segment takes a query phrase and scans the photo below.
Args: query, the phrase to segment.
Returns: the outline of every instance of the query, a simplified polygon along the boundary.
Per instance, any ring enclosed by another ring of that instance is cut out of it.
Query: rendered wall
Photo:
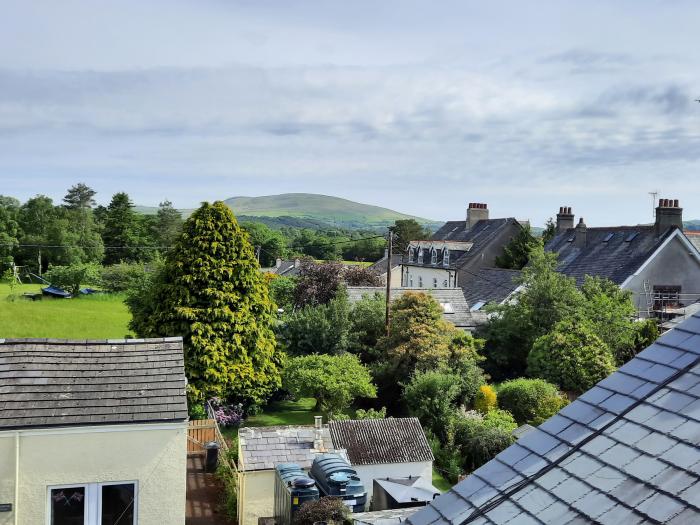
[[[138,481],[137,509],[139,525],[184,525],[186,494],[186,451],[187,431],[186,424],[178,424],[155,430],[143,430],[143,425],[92,427],[81,427],[78,432],[50,429],[20,433],[19,492],[19,524],[24,525],[47,525],[47,486],[114,481]],[[14,484],[15,432],[0,432],[0,503],[9,503],[14,501]],[[13,513],[0,513],[0,525],[14,524]]]
[[[368,465],[353,465],[353,466],[368,492],[368,504],[366,510],[370,510],[371,500],[373,493],[374,479],[406,477],[411,476],[422,476],[429,480],[432,480],[432,462],[413,462],[409,463],[382,464]]]
[[[400,278],[399,283],[406,288],[420,288],[424,289],[437,288],[456,288],[455,279],[455,271],[446,269],[439,266],[419,266],[403,265],[403,284]],[[437,278],[437,287],[433,287],[433,279]],[[422,287],[419,283],[419,277],[422,277]],[[444,286],[444,281],[448,281],[448,286]],[[410,285],[412,279],[414,284]],[[392,274],[392,279],[395,277]]]
[[[272,517],[274,513],[274,497],[275,475],[273,470],[263,470],[259,471],[241,472],[239,478],[239,523],[242,525],[257,525],[259,517]]]
[[[638,310],[642,311],[646,310],[646,297],[644,293],[644,281],[648,280],[651,286],[658,285],[681,285],[681,294],[698,294],[691,297],[682,297],[684,303],[691,303],[700,299],[700,261],[690,253],[689,248],[677,237],[670,241],[660,253],[640,272],[627,283],[624,288],[632,291],[634,295],[633,299]]]

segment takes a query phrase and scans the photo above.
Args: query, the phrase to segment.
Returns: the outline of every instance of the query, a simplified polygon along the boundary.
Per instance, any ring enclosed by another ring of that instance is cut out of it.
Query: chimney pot
[[[674,199],[673,202],[673,206],[674,208],[678,208],[679,206],[679,201],[678,199]]]

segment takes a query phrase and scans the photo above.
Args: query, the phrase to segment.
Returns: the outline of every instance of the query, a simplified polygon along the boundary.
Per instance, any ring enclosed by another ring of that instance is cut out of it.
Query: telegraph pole
[[[387,337],[390,333],[390,326],[391,322],[390,315],[391,287],[392,260],[393,244],[393,229],[389,228],[387,260],[386,296],[386,329]]]

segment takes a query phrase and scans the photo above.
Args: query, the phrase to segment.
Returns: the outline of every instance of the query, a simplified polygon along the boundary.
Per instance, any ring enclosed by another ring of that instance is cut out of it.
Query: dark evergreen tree
[[[94,196],[95,196],[97,192],[83,183],[78,183],[70,188],[67,192],[66,196],[62,199],[66,207],[72,209],[83,209],[92,208],[95,204]]]
[[[191,395],[196,398],[215,396],[261,404],[280,384],[280,368],[282,356],[277,347],[272,329],[275,307],[270,299],[265,277],[260,271],[247,235],[238,224],[231,210],[223,202],[205,203],[186,220],[181,234],[167,255],[163,271],[144,292],[127,301],[133,316],[131,327],[141,336],[183,336],[185,345],[185,360]]]
[[[133,209],[133,205],[127,193],[121,192],[114,195],[107,209],[104,221],[104,228],[102,234],[102,238],[106,247],[104,260],[104,264],[114,264],[122,261],[131,262],[142,259],[147,251],[139,247],[144,241],[141,234],[139,218]]]
[[[542,245],[541,241],[532,235],[530,225],[525,225],[520,230],[503,249],[503,253],[495,258],[495,265],[500,268],[520,270],[528,263],[531,251]]]
[[[396,220],[393,227],[394,235],[394,253],[401,253],[405,252],[410,241],[426,239],[430,238],[431,232],[426,228],[422,226],[414,219],[406,219],[402,220]]]
[[[171,246],[179,235],[182,229],[183,221],[181,212],[173,207],[172,203],[168,199],[159,204],[159,208],[154,222],[152,226],[153,230],[153,239],[159,247],[167,247]]]

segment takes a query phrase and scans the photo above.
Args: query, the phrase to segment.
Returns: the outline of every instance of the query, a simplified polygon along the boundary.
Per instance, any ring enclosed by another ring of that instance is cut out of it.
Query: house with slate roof
[[[487,318],[483,312],[471,312],[464,293],[461,288],[433,289],[418,290],[407,288],[391,288],[391,296],[393,300],[408,292],[425,293],[433,297],[441,306],[443,313],[442,318],[456,327],[466,331],[472,332],[479,326],[485,323]],[[347,287],[348,298],[350,303],[354,303],[367,296],[385,295],[387,289],[380,287]]]
[[[385,249],[384,256],[366,268],[378,276],[383,284],[386,285],[388,260],[388,249]],[[390,265],[391,269],[391,283],[392,287],[397,287],[401,285],[401,266],[403,262],[403,255],[394,253],[392,256]]]
[[[410,525],[529,524],[650,524],[691,525],[700,523],[700,314],[696,314],[666,334],[618,370],[477,470],[431,504],[408,518]]]
[[[0,525],[78,524],[87,525],[184,525],[185,519],[186,485],[187,410],[182,340],[178,338],[159,339],[105,340],[0,339]]]
[[[336,447],[345,450],[349,461],[359,476],[368,493],[368,501],[374,500],[375,480],[382,480],[387,483],[386,492],[397,499],[401,498],[400,494],[413,488],[415,492],[414,497],[419,495],[439,493],[432,485],[432,469],[434,458],[422,427],[417,418],[389,418],[385,419],[333,421],[329,423],[331,439]],[[403,485],[404,481],[395,478],[420,478],[418,488],[414,488],[415,482]],[[376,501],[371,501],[372,510],[382,510],[387,507],[376,508]],[[394,490],[398,485],[402,490]]]
[[[602,277],[612,280],[622,288],[633,292],[633,299],[641,317],[664,316],[673,309],[686,306],[700,300],[700,250],[683,234],[682,211],[677,200],[660,199],[654,224],[647,225],[588,228],[582,218],[574,228],[574,216],[570,207],[561,207],[557,216],[557,232],[544,249],[558,254],[559,265],[558,270],[568,276],[575,278],[578,284],[582,283],[586,275]]]
[[[462,287],[466,289],[469,283],[475,276],[479,269],[495,266],[495,258],[501,254],[503,249],[520,230],[522,226],[515,218],[490,219],[488,206],[484,203],[469,203],[465,221],[448,221],[428,240],[412,241],[409,245],[402,266],[401,286],[412,288],[441,288]]]

